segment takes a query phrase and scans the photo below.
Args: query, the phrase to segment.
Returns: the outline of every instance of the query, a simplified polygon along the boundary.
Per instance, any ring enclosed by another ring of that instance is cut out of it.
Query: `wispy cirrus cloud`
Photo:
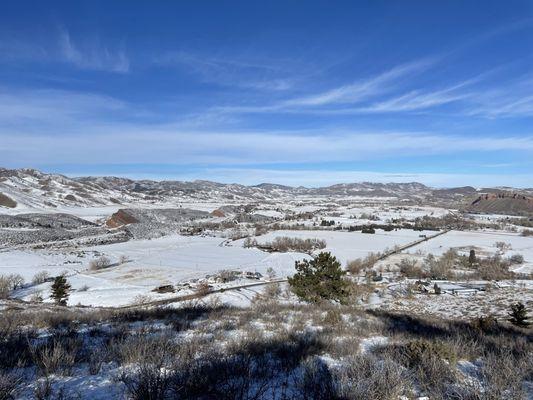
[[[414,74],[425,70],[433,64],[434,60],[428,58],[396,66],[380,74],[329,90],[320,93],[288,100],[283,103],[284,106],[321,106],[333,104],[351,104],[358,103],[378,95],[392,91],[397,84],[405,78]]]
[[[0,62],[15,63],[44,63],[49,64],[65,63],[82,70],[93,70],[120,73],[129,72],[130,64],[128,56],[123,48],[113,48],[103,44],[99,36],[93,35],[75,39],[67,29],[59,28],[51,31],[52,35],[30,41],[7,35],[0,37]]]
[[[154,61],[156,65],[163,66],[170,66],[184,69],[187,72],[198,76],[205,82],[213,83],[225,86],[234,86],[251,89],[273,91],[284,91],[292,88],[295,80],[284,68],[271,62],[259,61],[243,57],[201,56],[194,53],[182,51],[170,51],[155,57]]]
[[[533,78],[531,74],[527,74],[495,87],[476,92],[471,98],[471,101],[467,110],[467,115],[478,116],[484,116],[489,118],[510,117],[533,117]]]
[[[68,162],[104,163],[111,151],[116,163],[140,162],[145,163],[163,162],[174,163],[215,163],[229,164],[331,162],[354,161],[402,156],[414,156],[436,154],[454,154],[458,152],[476,152],[512,151],[533,153],[533,135],[512,136],[504,135],[490,137],[479,135],[469,137],[429,132],[330,129],[322,128],[311,130],[263,130],[213,126],[200,128],[186,121],[148,122],[141,119],[117,118],[117,114],[121,116],[137,115],[139,111],[135,106],[111,97],[76,92],[35,90],[12,93],[0,93],[0,135],[1,141],[0,159],[4,160],[30,163],[58,159]],[[15,153],[17,160],[8,158]]]
[[[228,126],[223,128],[217,123],[201,129],[187,121],[151,122],[115,117],[138,114],[138,110],[135,105],[111,97],[76,92],[44,90],[27,90],[23,91],[0,91],[0,159],[4,165],[19,166],[47,166],[61,159],[61,164],[81,165],[87,168],[110,164],[109,154],[113,155],[111,161],[116,165],[128,166],[132,164],[148,166],[162,164],[174,165],[176,170],[214,165],[215,170],[189,177],[222,180],[221,171],[239,166],[238,171],[226,176],[240,182],[254,178],[256,184],[263,180],[298,183],[310,185],[352,180],[376,180],[378,176],[364,171],[359,175],[336,171],[301,172],[301,168],[282,176],[265,167],[257,170],[256,176],[250,172],[257,165],[301,165],[317,163],[357,163],[380,160],[394,160],[399,155],[415,160],[420,157],[468,154],[469,159],[475,154],[480,161],[478,167],[484,168],[491,154],[510,152],[526,157],[533,154],[533,133],[516,136],[505,134],[488,136],[479,134],[468,136],[426,131],[415,132],[396,130],[385,131],[365,129],[333,129],[319,128],[312,130],[245,129]],[[412,179],[431,183],[439,180],[417,173]],[[380,177],[391,181],[390,173]],[[398,175],[393,179],[406,180],[405,176]]]
[[[100,70],[121,73],[125,73],[129,71],[130,67],[130,62],[124,50],[112,50],[101,44],[99,39],[93,39],[81,45],[73,40],[68,30],[62,28],[59,33],[58,44],[60,54],[63,60],[83,69],[87,69]]]

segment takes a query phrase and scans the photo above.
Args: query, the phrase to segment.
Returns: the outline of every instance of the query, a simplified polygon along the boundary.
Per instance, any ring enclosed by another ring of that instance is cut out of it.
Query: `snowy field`
[[[228,243],[221,238],[211,237],[173,235],[151,240],[134,240],[122,243],[82,248],[74,250],[19,250],[0,252],[0,275],[21,274],[28,283],[37,272],[47,271],[52,277],[66,271],[74,290],[69,299],[70,304],[109,306],[125,305],[134,301],[137,296],[144,295],[154,299],[164,298],[170,296],[151,293],[152,289],[160,285],[177,283],[200,278],[226,269],[255,272],[265,275],[268,268],[272,268],[278,277],[282,278],[294,274],[294,261],[309,257],[305,254],[292,252],[286,253],[269,253],[253,248],[243,248],[243,240]],[[435,233],[406,230],[387,232],[379,231],[375,234],[363,234],[359,232],[315,231],[275,231],[257,238],[261,244],[282,236],[324,239],[327,243],[326,251],[330,251],[344,264],[350,260],[412,242],[419,239],[419,235]],[[89,262],[103,254],[115,264],[122,257],[128,262],[98,271],[88,271]],[[49,282],[19,291],[16,296],[27,299],[39,291],[44,298],[48,297]]]
[[[282,230],[280,231],[274,231],[256,238],[259,244],[265,244],[272,241],[276,238],[285,236],[293,238],[308,239],[321,239],[326,241],[327,247],[321,251],[329,251],[338,258],[340,262],[344,265],[349,261],[358,258],[363,258],[371,253],[382,252],[387,249],[391,249],[395,246],[401,246],[419,240],[421,235],[431,235],[437,233],[434,231],[424,231],[402,230],[386,232],[382,230],[376,230],[376,234],[364,234],[358,231],[352,232],[329,231],[323,230]],[[234,246],[242,245],[243,239],[233,243]]]
[[[504,242],[511,247],[503,252],[503,256],[510,256],[516,254],[521,254],[524,258],[524,264],[515,269],[515,272],[529,273],[533,272],[533,237],[525,237],[515,233],[500,232],[492,231],[477,231],[473,232],[465,231],[452,231],[427,242],[424,242],[408,250],[408,253],[416,253],[441,255],[449,249],[453,248],[459,251],[467,252],[473,247],[478,255],[495,255],[499,250],[496,246],[496,242]]]
[[[73,304],[114,306],[131,303],[137,295],[162,296],[149,292],[157,286],[165,284],[174,284],[196,278],[201,278],[225,269],[266,273],[267,268],[273,268],[279,278],[294,272],[294,262],[307,256],[299,253],[266,253],[256,249],[247,249],[237,246],[224,246],[221,238],[174,235],[152,240],[138,240],[109,245],[84,248],[77,253],[43,250],[9,251],[0,253],[0,274],[5,275],[15,273],[21,274],[28,282],[37,272],[45,270],[53,276],[68,270],[69,280],[75,290],[68,301]],[[129,262],[98,271],[87,271],[89,262],[99,255],[105,255],[114,263],[124,256]],[[39,291],[47,291],[50,284],[43,284],[19,292],[19,296],[26,298]]]

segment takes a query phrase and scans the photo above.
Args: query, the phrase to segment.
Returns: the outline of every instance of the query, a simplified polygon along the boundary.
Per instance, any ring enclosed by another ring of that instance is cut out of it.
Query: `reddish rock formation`
[[[125,211],[121,209],[116,212],[117,213],[112,214],[110,218],[106,221],[106,225],[110,228],[115,228],[129,224],[136,223],[139,221],[131,215]]]
[[[472,204],[468,207],[468,211],[514,215],[528,215],[533,214],[533,198],[517,193],[505,193],[486,193],[481,195],[471,203]]]
[[[219,209],[214,210],[211,214],[214,217],[225,217],[225,213],[221,210]]]

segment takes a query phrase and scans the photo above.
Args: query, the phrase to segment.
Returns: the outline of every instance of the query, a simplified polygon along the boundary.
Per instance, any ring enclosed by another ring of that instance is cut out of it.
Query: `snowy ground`
[[[363,258],[371,253],[382,252],[387,249],[391,249],[395,246],[401,246],[415,241],[420,239],[420,235],[430,235],[436,233],[433,231],[424,231],[402,230],[386,232],[382,230],[377,230],[375,234],[364,234],[360,232],[345,232],[325,230],[283,230],[279,231],[274,231],[256,238],[259,244],[264,244],[272,241],[276,238],[285,236],[294,238],[309,239],[322,239],[326,241],[327,247],[321,251],[328,251],[335,255],[343,265],[349,261],[358,258]],[[240,246],[244,240],[238,240],[231,245]]]
[[[97,246],[73,246],[62,248],[49,247],[37,250],[23,249],[10,249],[0,252],[0,275],[21,274],[28,283],[37,272],[46,271],[53,277],[65,271],[74,290],[69,300],[70,304],[113,306],[130,304],[141,295],[155,300],[173,296],[153,293],[155,287],[167,284],[175,285],[181,282],[204,277],[226,269],[264,273],[271,267],[278,277],[283,278],[294,274],[294,262],[310,256],[300,253],[270,253],[243,247],[244,239],[229,241],[223,238],[231,236],[233,228],[213,233],[215,237],[172,235],[150,240],[132,240],[128,242]],[[278,221],[293,213],[314,212],[313,219],[282,221],[286,224],[303,224],[310,226],[310,230],[276,230],[255,238],[261,245],[282,236],[323,239],[327,244],[325,250],[335,255],[344,266],[351,260],[364,257],[371,253],[383,252],[419,240],[422,235],[434,235],[435,231],[400,230],[387,232],[378,229],[375,234],[336,231],[331,228],[315,230],[321,219],[337,221],[336,226],[371,223],[385,223],[393,219],[411,220],[425,215],[436,217],[448,214],[448,210],[436,207],[404,206],[389,204],[383,199],[356,199],[352,202],[312,198],[279,204],[267,203],[257,206],[251,213],[273,217]],[[495,242],[506,242],[512,246],[503,256],[519,253],[524,256],[525,262],[514,270],[523,273],[533,272],[533,238],[499,231],[452,232],[409,249],[407,253],[422,255],[430,253],[440,255],[451,247],[466,251],[473,247],[480,256],[496,253]],[[96,207],[59,207],[52,212],[69,213],[91,221],[101,222],[123,205]],[[210,212],[232,202],[198,202],[190,201],[173,204],[146,205],[146,207],[182,207]],[[50,282],[35,286],[30,286],[16,293],[16,297],[28,299],[38,292],[47,300]],[[224,294],[223,298],[235,304],[245,303],[258,289],[253,288]],[[116,265],[101,271],[88,271],[89,262],[104,254]],[[205,220],[214,223],[222,222],[225,217]],[[253,227],[244,227],[245,232],[254,232]],[[233,285],[250,283],[241,279]],[[396,255],[387,262],[399,262]],[[129,261],[118,265],[121,257]]]
[[[309,256],[301,253],[267,253],[254,248],[243,248],[241,240],[227,244],[222,238],[172,235],[152,240],[133,240],[128,242],[70,250],[16,250],[0,252],[0,274],[21,274],[28,283],[38,271],[47,271],[53,276],[66,271],[74,291],[68,302],[72,304],[115,306],[129,304],[139,295],[146,295],[156,299],[168,297],[150,292],[156,287],[165,284],[174,284],[196,278],[201,278],[225,269],[265,273],[271,267],[280,278],[294,274],[294,262]],[[357,232],[315,231],[277,231],[258,237],[259,242],[270,241],[279,236],[325,239],[327,243],[326,251],[330,251],[344,264],[350,260],[417,240],[420,234],[430,233],[405,230],[387,232],[379,231],[374,235]],[[100,271],[87,271],[89,261],[103,254],[116,264],[122,256],[129,261]],[[28,299],[36,292],[42,292],[43,297],[47,298],[50,284],[46,283],[19,291],[17,296]]]
[[[69,300],[71,304],[115,306],[131,303],[137,295],[149,295],[155,298],[166,297],[150,292],[157,286],[165,284],[174,284],[194,278],[201,278],[225,269],[266,273],[267,268],[273,268],[278,277],[282,277],[292,274],[295,261],[307,256],[299,253],[266,253],[256,249],[247,249],[237,246],[224,246],[221,238],[174,235],[152,240],[138,240],[109,245],[84,248],[76,253],[44,250],[9,251],[0,253],[0,274],[5,275],[15,273],[21,274],[28,282],[38,271],[46,270],[53,276],[67,270],[73,288],[78,291],[73,292]],[[128,262],[99,271],[87,271],[89,262],[102,253],[116,263],[122,256],[127,258]],[[39,291],[48,292],[49,283],[19,291],[18,296],[26,298]]]
[[[510,256],[514,254],[521,254],[524,258],[525,263],[513,269],[515,272],[528,273],[533,273],[533,237],[524,237],[516,233],[512,233],[493,231],[477,231],[473,232],[465,231],[451,231],[444,235],[418,245],[408,250],[408,253],[414,254],[416,253],[425,255],[430,253],[437,256],[442,254],[451,248],[468,253],[471,248],[475,248],[476,254],[483,255],[494,255],[499,251],[495,243],[502,242],[509,244],[510,248],[501,255],[506,256]]]

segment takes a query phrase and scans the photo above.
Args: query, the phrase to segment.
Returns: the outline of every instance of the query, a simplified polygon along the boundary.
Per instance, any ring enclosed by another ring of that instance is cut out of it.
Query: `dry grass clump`
[[[529,237],[529,236],[533,236],[533,230],[528,229],[524,229],[522,232],[522,236]]]

